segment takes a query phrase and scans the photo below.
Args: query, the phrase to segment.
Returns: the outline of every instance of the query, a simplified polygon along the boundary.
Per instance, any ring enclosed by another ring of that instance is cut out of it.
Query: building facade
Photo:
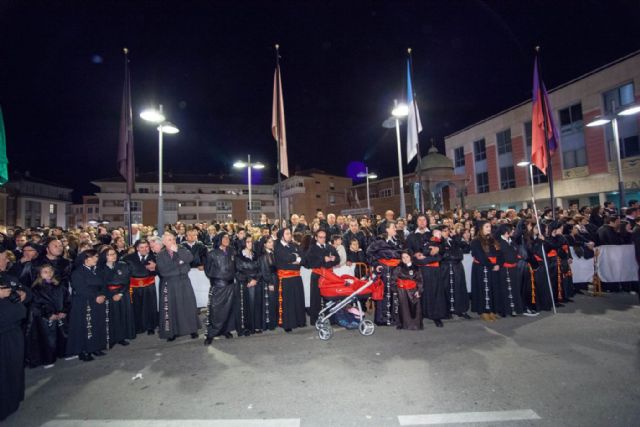
[[[89,195],[84,195],[82,198],[82,203],[71,205],[69,210],[70,212],[68,221],[69,227],[85,227],[89,225],[89,221],[96,220],[100,217],[100,201],[98,197]]]
[[[554,189],[557,205],[566,207],[575,201],[580,205],[601,204],[608,200],[618,203],[618,183],[612,126],[590,127],[585,126],[598,116],[607,114],[640,101],[640,50],[575,79],[548,92],[560,140],[558,149],[552,159]],[[466,179],[466,206],[471,207],[521,208],[528,205],[531,198],[529,168],[517,167],[518,162],[529,159],[531,152],[531,127],[532,105],[530,100],[445,137],[446,154],[454,161],[454,173]],[[640,142],[639,138],[640,118],[636,116],[618,117],[623,178],[625,183],[627,200],[639,197],[640,183]],[[548,178],[534,167],[535,194],[541,205],[550,205]],[[459,195],[450,193],[451,205],[460,204]]]
[[[292,176],[282,181],[282,203],[283,217],[288,218],[293,214],[304,214],[308,219],[314,217],[318,211],[337,213],[335,207],[346,203],[348,191],[352,184],[352,179],[329,174],[319,170],[308,170],[299,172]],[[277,193],[277,184],[273,191]]]
[[[226,176],[173,174],[166,174],[163,178],[164,224],[171,224],[178,221],[189,224],[200,222],[218,222],[243,221],[249,217],[255,222],[259,220],[260,214],[265,213],[270,219],[275,217],[275,204],[272,184],[252,185],[252,206],[249,212],[248,187],[241,180]],[[126,226],[126,217],[128,198],[125,192],[125,182],[120,177],[97,180],[91,183],[100,188],[95,195],[98,201],[97,213],[94,209],[94,217],[87,220],[106,221],[113,227]],[[141,174],[136,177],[136,192],[131,195],[131,211],[133,223],[152,225],[157,224],[158,210],[158,178],[156,174]],[[87,209],[92,205],[87,204]]]
[[[0,199],[4,199],[4,227],[48,227],[57,226],[67,228],[67,211],[71,203],[71,194],[73,190],[32,176],[27,172],[23,174],[12,174],[8,183],[4,186],[5,196]]]

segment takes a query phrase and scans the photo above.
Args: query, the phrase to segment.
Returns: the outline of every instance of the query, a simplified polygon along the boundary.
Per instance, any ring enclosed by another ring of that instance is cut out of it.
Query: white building
[[[270,181],[268,186],[263,184],[252,185],[252,210],[248,212],[249,204],[248,187],[241,178],[227,176],[176,174],[167,173],[163,176],[164,224],[171,224],[179,221],[185,223],[210,222],[243,221],[249,216],[254,222],[258,221],[261,213],[265,213],[270,219],[275,217],[275,206],[273,186]],[[125,192],[125,181],[120,177],[115,178],[101,179],[91,182],[101,189],[95,194],[99,201],[99,216],[89,219],[109,221],[110,226],[122,226],[126,224],[125,217],[127,196]],[[157,198],[158,188],[158,174],[152,174],[139,174],[136,178],[136,191],[132,196],[132,222],[150,225],[157,224],[158,210]]]

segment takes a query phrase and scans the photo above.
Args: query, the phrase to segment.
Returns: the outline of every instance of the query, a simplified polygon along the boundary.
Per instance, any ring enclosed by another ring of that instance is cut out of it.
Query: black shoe
[[[155,334],[155,330],[150,330],[152,329],[148,330],[147,331],[147,335],[153,335]]]
[[[444,326],[442,321],[440,320],[434,320],[434,323],[436,327],[442,328]]]
[[[565,302],[572,302],[570,303],[574,302],[574,300],[570,298],[568,299],[566,299]]]
[[[251,334],[252,333],[248,330],[244,331],[243,335],[246,337],[250,336]]]
[[[171,342],[175,340],[176,339],[176,335],[175,335],[171,337],[166,339],[167,342]]]
[[[190,337],[192,338],[190,339],[197,339],[199,336],[200,335],[196,332],[192,333],[191,333]]]
[[[78,354],[79,359],[86,362],[93,361],[94,359],[91,354],[85,352]]]
[[[230,332],[228,332],[224,334],[225,338],[227,339],[231,339],[233,338],[233,334]]]
[[[259,334],[263,333],[264,332],[260,329],[256,329],[255,331],[254,329],[254,333]]]
[[[207,346],[211,345],[211,344],[213,340],[213,338],[211,337],[206,337],[204,341],[204,345]]]
[[[463,313],[459,316],[465,319],[470,320],[471,318],[467,313]]]
[[[126,340],[122,340],[117,343],[123,346],[128,346],[130,343]]]
[[[288,329],[284,329],[284,331],[287,333],[289,333],[293,330],[290,328],[286,328]]]
[[[101,357],[106,355],[106,353],[105,353],[101,350],[91,353],[96,356]]]
[[[556,303],[556,307],[565,307],[565,304],[561,303]]]
[[[110,343],[109,345],[109,349],[113,349],[113,347],[117,344],[115,343]]]

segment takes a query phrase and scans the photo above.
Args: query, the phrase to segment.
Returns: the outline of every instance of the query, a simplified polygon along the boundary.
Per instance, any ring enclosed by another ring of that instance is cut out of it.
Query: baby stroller
[[[358,279],[352,276],[348,275],[337,276],[331,269],[323,269],[319,282],[320,295],[328,302],[320,312],[315,325],[318,335],[321,340],[329,340],[333,335],[333,329],[330,322],[330,318],[342,310],[348,305],[355,302],[359,313],[359,321],[358,329],[363,336],[371,336],[375,331],[375,325],[372,321],[364,319],[364,313],[362,310],[361,299],[366,299],[370,297],[376,300],[381,300],[384,290],[382,282],[373,275],[368,280],[364,279]]]

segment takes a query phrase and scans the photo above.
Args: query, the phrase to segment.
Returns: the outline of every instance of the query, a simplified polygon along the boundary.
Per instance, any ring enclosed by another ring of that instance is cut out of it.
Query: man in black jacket
[[[190,264],[190,268],[198,268],[200,271],[204,270],[204,266],[207,255],[207,249],[205,245],[198,240],[198,230],[194,228],[187,231],[186,235],[186,239],[181,246],[185,248],[191,252],[193,256],[193,259]]]
[[[619,223],[619,218],[615,216],[609,216],[605,218],[605,222],[598,230],[598,239],[600,245],[616,245],[623,244],[622,237],[618,231]]]

